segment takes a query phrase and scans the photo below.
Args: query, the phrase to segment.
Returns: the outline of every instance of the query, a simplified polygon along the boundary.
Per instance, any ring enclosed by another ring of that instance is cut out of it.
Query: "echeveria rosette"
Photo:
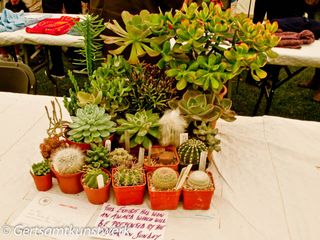
[[[133,115],[128,113],[125,115],[126,119],[118,119],[117,122],[119,126],[116,133],[121,134],[120,142],[125,142],[125,132],[127,131],[129,135],[130,139],[130,147],[132,148],[138,145],[142,145],[143,147],[148,148],[152,143],[150,137],[155,137],[153,138],[159,139],[160,136],[159,131],[159,116],[157,113],[153,113],[151,109],[147,111],[144,110],[137,112]]]
[[[88,104],[82,108],[77,109],[76,116],[71,117],[72,121],[69,125],[70,130],[67,133],[69,139],[75,142],[95,143],[99,143],[110,136],[110,133],[114,132],[116,126],[115,122],[111,121],[111,116],[105,113],[105,109],[92,104]]]

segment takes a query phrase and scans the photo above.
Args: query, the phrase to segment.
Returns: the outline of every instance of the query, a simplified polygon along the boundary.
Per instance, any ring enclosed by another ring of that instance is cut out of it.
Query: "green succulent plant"
[[[51,172],[49,164],[47,160],[42,161],[37,163],[32,164],[31,169],[32,169],[32,173],[36,176],[44,176]]]
[[[109,137],[111,133],[115,131],[115,123],[109,119],[112,117],[104,112],[106,111],[102,108],[92,104],[88,104],[82,108],[77,109],[76,116],[71,116],[72,121],[69,125],[70,130],[67,133],[69,139],[76,142],[95,143],[101,143],[103,139],[105,139]]]
[[[148,148],[152,143],[151,138],[159,139],[160,136],[159,131],[159,115],[152,112],[152,110],[147,111],[143,110],[138,112],[133,115],[128,113],[125,115],[127,119],[118,119],[117,122],[119,125],[117,128],[117,133],[121,135],[120,142],[125,142],[125,132],[127,131],[129,135],[130,139],[130,146],[131,148],[141,144],[144,148]]]
[[[145,180],[145,174],[143,169],[141,168],[134,167],[132,168],[118,168],[114,175],[114,179],[116,187],[117,186],[134,186],[143,184]]]
[[[86,163],[94,168],[99,168],[103,167],[104,168],[108,168],[111,164],[111,162],[109,156],[109,152],[107,148],[100,144],[98,145],[94,144],[90,144],[91,147],[88,151],[87,149],[87,154]]]
[[[218,133],[218,129],[213,127],[212,124],[213,123],[209,123],[201,122],[201,124],[196,126],[196,129],[193,130],[193,132],[196,138],[204,142],[208,149],[209,150],[213,151],[213,150],[218,152],[219,151],[221,150],[221,146],[220,145],[221,141],[220,140],[216,138],[216,136]]]
[[[165,190],[169,190],[173,189],[176,185],[178,181],[178,175],[176,171],[171,168],[166,167],[162,167],[157,169],[152,173],[151,181],[156,190],[161,190],[161,191]]]
[[[104,184],[106,185],[110,179],[109,175],[104,172],[103,170],[95,168],[90,168],[92,169],[87,170],[84,175],[83,178],[83,183],[90,188],[97,189],[98,189],[98,184],[97,177],[100,175],[102,175]]]

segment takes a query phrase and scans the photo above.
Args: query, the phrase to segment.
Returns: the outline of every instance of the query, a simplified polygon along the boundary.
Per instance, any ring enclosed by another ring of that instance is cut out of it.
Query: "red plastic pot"
[[[183,208],[187,210],[208,210],[210,207],[215,187],[214,186],[214,181],[211,173],[207,172],[209,175],[213,184],[212,188],[204,190],[194,190],[183,188],[182,192],[183,196]]]
[[[166,151],[170,151],[174,152],[174,154],[177,160],[176,163],[172,164],[160,164],[153,166],[154,165],[150,165],[146,162],[144,162],[144,166],[143,166],[146,172],[150,172],[156,170],[157,168],[164,167],[168,167],[173,169],[177,171],[180,161],[179,154],[178,156],[177,150],[175,146],[170,146],[162,147],[164,146],[154,145],[156,146],[152,146],[152,148],[165,148]]]
[[[52,186],[52,175],[53,174],[49,173],[43,176],[37,176],[33,174],[30,171],[30,173],[34,180],[34,182],[38,191],[48,191]]]
[[[83,188],[86,194],[89,201],[90,202],[93,204],[102,204],[108,201],[110,194],[111,176],[111,175],[107,170],[103,169],[104,172],[109,175],[109,180],[106,185],[102,188],[98,189],[91,188],[87,186],[81,181]],[[84,176],[83,174],[82,177]]]
[[[81,181],[82,172],[78,172],[73,174],[65,174],[63,175],[54,170],[54,168],[51,168],[51,170],[55,175],[57,179],[60,189],[63,193],[72,194],[76,194],[84,190],[82,186]]]
[[[132,186],[117,186],[115,185],[114,174],[116,173],[117,169],[115,168],[113,169],[112,170],[112,185],[115,195],[117,205],[139,205],[143,203],[145,188],[146,182],[145,175],[144,178],[144,183],[140,185]]]
[[[152,172],[148,172],[150,173],[147,173],[149,197],[150,201],[151,207],[154,210],[173,210],[177,209],[179,203],[179,199],[181,194],[181,189],[179,190],[172,190],[158,191],[152,190],[151,183]]]

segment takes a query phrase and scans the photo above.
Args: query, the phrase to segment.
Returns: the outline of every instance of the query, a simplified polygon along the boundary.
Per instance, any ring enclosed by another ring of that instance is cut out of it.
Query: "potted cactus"
[[[111,133],[115,131],[115,123],[109,119],[111,119],[110,115],[106,114],[104,108],[99,107],[93,104],[88,104],[81,108],[77,109],[76,116],[71,116],[72,122],[68,125],[68,129],[66,133],[67,137],[66,140],[69,145],[75,145],[79,147],[83,150],[87,150],[90,149],[90,143],[101,143],[105,139],[109,138]]]
[[[181,192],[181,189],[175,189],[176,185],[178,181],[179,173],[171,168],[165,167],[161,167],[152,172],[147,173],[148,188],[151,208],[155,210],[175,210],[178,206],[179,200]]]
[[[144,161],[143,166],[147,173],[148,172],[153,171],[158,168],[163,167],[169,167],[175,170],[178,170],[178,166],[180,161],[179,158],[176,147],[174,146],[164,146],[156,145],[151,147],[151,154],[149,154],[145,157]]]
[[[70,194],[75,194],[80,192],[84,189],[81,184],[81,177],[82,173],[81,170],[85,163],[85,156],[83,152],[79,148],[71,147],[60,149],[52,156],[52,167],[51,169],[55,175],[57,179],[60,188],[62,192]]]
[[[111,177],[110,173],[106,170],[99,169],[95,168],[90,168],[83,174],[81,182],[88,199],[92,204],[103,204],[103,203],[108,201],[109,197],[111,178]],[[98,180],[97,179],[99,175],[101,175],[103,180],[103,186],[99,188]]]
[[[203,151],[207,151],[208,149],[204,142],[200,140],[194,138],[190,138],[192,139],[189,139],[179,146],[178,150],[178,154],[180,159],[180,165],[183,167],[189,164],[193,164],[194,168],[195,167],[199,164],[201,152]]]
[[[117,133],[121,135],[120,139],[120,143],[125,143],[125,134],[126,130],[129,134],[130,140],[130,148],[133,148],[141,144],[144,148],[148,148],[152,144],[152,140],[156,140],[159,139],[159,116],[157,113],[153,113],[151,109],[147,111],[143,110],[137,112],[133,115],[134,114],[126,114],[126,119],[118,119],[117,122],[119,125],[117,128]]]
[[[136,159],[134,156],[130,155],[128,151],[127,151],[123,148],[117,148],[108,154],[108,158],[110,159],[110,163],[112,167],[125,167],[129,168],[133,166],[136,161]]]
[[[40,162],[32,164],[30,173],[34,180],[36,187],[39,191],[45,191],[49,190],[52,186],[52,176],[51,172],[50,167],[47,160],[45,160]]]
[[[109,157],[109,153],[108,149],[101,144],[90,144],[91,148],[88,150],[87,151],[87,156],[85,161],[87,165],[91,166],[94,168],[102,168],[107,169],[111,164],[110,158]]]
[[[184,185],[182,190],[183,198],[183,208],[190,210],[205,210],[209,209],[215,188],[213,178],[211,173],[198,170],[190,173]]]
[[[115,195],[117,205],[138,205],[143,203],[146,181],[145,173],[143,169],[139,167],[134,166],[130,168],[120,167],[112,169],[112,184]]]

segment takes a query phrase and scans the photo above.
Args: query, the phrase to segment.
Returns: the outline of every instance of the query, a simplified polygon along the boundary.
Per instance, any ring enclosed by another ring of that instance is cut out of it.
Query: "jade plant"
[[[101,144],[90,144],[90,146],[91,146],[89,150],[87,150],[87,156],[85,161],[86,163],[94,168],[108,168],[111,164],[109,156],[109,152],[107,148],[106,148]]]
[[[127,167],[129,168],[133,166],[135,162],[136,159],[131,155],[130,156],[129,152],[122,148],[116,148],[108,154],[108,157],[110,161],[111,166],[116,167]]]
[[[120,142],[125,142],[125,132],[129,132],[128,133],[130,140],[130,147],[132,148],[138,145],[142,145],[145,149],[152,145],[152,138],[159,139],[159,115],[152,112],[152,110],[147,111],[143,110],[138,112],[133,115],[128,113],[125,115],[127,119],[118,119],[117,122],[119,125],[117,128],[117,133],[121,135]]]
[[[90,188],[97,189],[98,189],[98,184],[97,177],[100,175],[102,175],[104,184],[106,185],[110,180],[110,179],[109,175],[104,172],[103,170],[95,168],[89,168],[85,173],[82,180],[85,185]]]
[[[50,167],[48,161],[45,160],[37,163],[32,164],[31,169],[32,169],[32,173],[36,176],[44,176],[50,173],[51,172]]]
[[[77,109],[76,116],[71,116],[72,122],[67,126],[71,129],[67,133],[69,139],[75,142],[96,143],[101,143],[103,139],[105,139],[109,137],[111,133],[115,131],[115,123],[111,120],[111,116],[105,113],[105,110],[102,108],[92,104],[88,104],[82,108]]]
[[[201,142],[203,141],[192,138],[190,139],[189,139],[179,146],[178,150],[178,154],[180,158],[180,164],[184,166],[190,164],[199,164],[201,152],[203,151],[207,151],[208,149],[204,142]]]
[[[209,123],[201,122],[201,124],[196,126],[196,129],[193,130],[193,132],[196,138],[202,141],[203,141],[210,151],[215,151],[217,152],[221,150],[220,142],[222,142],[220,140],[216,138],[216,136],[218,133],[218,129],[213,127],[211,123]]]
[[[85,163],[85,157],[84,153],[80,149],[72,147],[67,147],[69,148],[58,149],[60,150],[56,151],[52,158],[52,165],[55,171],[63,175],[68,174],[73,174],[78,172],[81,171]]]
[[[162,167],[157,169],[152,173],[151,181],[152,185],[156,190],[160,190],[161,191],[174,189],[178,181],[178,176],[176,172],[176,171],[171,168],[166,167]]]
[[[131,168],[118,168],[116,172],[114,173],[114,177],[115,185],[118,186],[133,186],[140,185],[144,183],[145,175],[143,168],[133,167]]]
[[[198,170],[193,172],[188,176],[186,183],[186,187],[195,190],[204,190],[212,187],[212,182],[210,177],[207,172],[202,171]]]

